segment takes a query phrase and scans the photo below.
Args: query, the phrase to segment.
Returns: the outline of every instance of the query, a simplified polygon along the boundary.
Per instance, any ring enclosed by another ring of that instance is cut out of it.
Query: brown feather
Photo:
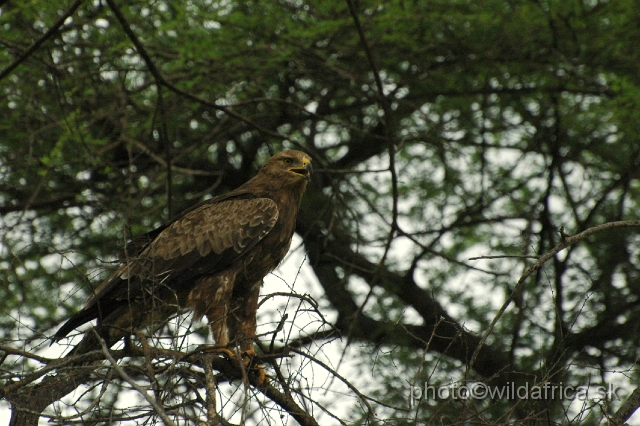
[[[138,237],[125,247],[122,266],[96,288],[84,308],[65,323],[56,334],[54,339],[62,338],[74,328],[93,319],[98,318],[98,332],[111,344],[134,329],[154,324],[183,308],[194,309],[196,317],[207,315],[216,341],[220,345],[239,344],[243,350],[249,350],[255,335],[257,302],[261,280],[282,261],[290,246],[299,205],[311,172],[310,158],[301,151],[286,150],[268,160],[254,178],[228,194],[208,200],[184,212],[175,219],[144,236]]]

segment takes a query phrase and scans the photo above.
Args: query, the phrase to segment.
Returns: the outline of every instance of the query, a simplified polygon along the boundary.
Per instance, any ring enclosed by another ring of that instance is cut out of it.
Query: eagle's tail
[[[87,330],[82,339],[64,358],[66,360],[93,352],[102,350],[102,342],[109,349],[117,342],[130,334],[128,331],[109,326],[97,325]],[[77,361],[72,361],[70,365],[74,367],[82,366],[86,366],[98,361],[102,362],[104,359],[104,355],[99,355],[95,358],[91,357],[83,357]]]
[[[51,343],[56,342],[67,336],[71,331],[84,324],[97,318],[96,313],[91,310],[86,310],[82,309],[70,318],[59,328],[55,334],[51,339]]]

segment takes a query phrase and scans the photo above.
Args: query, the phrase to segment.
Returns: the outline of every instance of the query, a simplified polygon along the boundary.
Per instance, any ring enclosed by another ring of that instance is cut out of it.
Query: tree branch
[[[624,402],[616,412],[609,420],[606,426],[623,426],[628,419],[640,408],[640,387],[637,387],[632,393]]]
[[[243,374],[242,370],[223,357],[210,357],[203,362],[202,352],[209,346],[202,345],[189,352],[167,349],[150,347],[143,349],[133,345],[127,350],[109,351],[105,343],[101,338],[102,350],[56,360],[38,372],[38,377],[55,368],[58,374],[46,376],[39,384],[29,384],[36,379],[19,382],[0,388],[0,397],[5,398],[12,404],[11,426],[36,426],[43,410],[52,403],[59,400],[80,386],[95,381],[95,369],[103,365],[102,360],[106,359],[120,377],[140,393],[145,398],[167,425],[173,423],[161,406],[127,373],[117,360],[125,358],[148,357],[173,359],[173,363],[188,362],[203,368],[206,372],[208,368],[220,372],[220,377],[227,381],[241,380],[246,377],[249,383],[291,415],[303,426],[319,426],[314,418],[296,403],[291,396],[268,384],[259,383],[256,376]],[[81,360],[90,364],[80,366],[76,364]],[[70,365],[75,368],[65,368]]]
[[[257,123],[230,108],[222,106],[193,94],[186,92],[170,83],[155,64],[142,43],[135,34],[131,28],[126,18],[113,0],[106,0],[114,14],[138,52],[156,81],[158,83],[175,93],[204,105],[223,112],[248,124],[257,130],[261,132],[279,139],[288,141],[289,139],[276,131],[265,128]]]
[[[18,66],[24,61],[46,41],[53,36],[64,23],[66,19],[70,17],[79,7],[83,0],[76,0],[54,23],[50,28],[10,64],[10,65],[0,72],[0,80],[4,79],[7,76]]]
[[[509,297],[504,303],[493,319],[490,325],[483,335],[472,357],[468,368],[472,368],[487,338],[492,331],[499,320],[513,300],[521,291],[525,281],[528,277],[544,265],[547,261],[566,248],[583,240],[589,236],[596,233],[615,228],[630,227],[640,227],[640,220],[632,221],[617,221],[595,226],[573,236],[568,236],[564,233],[561,237],[561,242],[552,249],[542,256],[531,266],[525,271],[518,281],[514,289]]]
[[[153,408],[163,421],[165,425],[173,426],[174,423],[157,401],[148,394],[147,391],[134,381],[122,368],[111,354],[106,344],[104,339],[99,336],[95,329],[91,329],[89,332],[95,333],[95,335],[99,341],[104,355],[119,376],[141,395]]]
[[[470,333],[453,319],[426,291],[418,286],[411,277],[402,276],[385,268],[379,269],[364,256],[351,250],[351,244],[343,237],[333,234],[327,237],[323,231],[312,226],[314,219],[306,217],[306,212],[301,212],[301,217],[298,223],[298,232],[305,236],[305,247],[309,256],[311,266],[324,288],[327,296],[332,304],[340,312],[336,326],[341,332],[353,339],[379,344],[392,344],[420,348],[424,348],[427,341],[431,340],[430,349],[447,355],[468,365],[473,352],[481,343],[480,338]],[[336,275],[336,267],[344,268],[366,280],[368,284],[375,283],[391,293],[396,295],[404,302],[415,309],[423,318],[425,325],[417,326],[376,321],[362,314],[358,315],[359,307],[345,287],[345,282]],[[487,378],[501,376],[495,380],[504,380],[513,369],[507,359],[502,355],[485,346],[480,349],[481,361],[475,368],[478,373]],[[331,244],[326,243],[327,238],[331,238]]]

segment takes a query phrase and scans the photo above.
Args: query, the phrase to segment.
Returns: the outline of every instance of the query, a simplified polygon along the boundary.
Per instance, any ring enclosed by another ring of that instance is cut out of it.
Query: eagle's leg
[[[194,310],[194,317],[198,318],[206,314],[216,345],[206,351],[211,352],[223,353],[231,359],[235,358],[236,354],[229,348],[229,335],[228,330],[229,308],[233,291],[233,285],[235,278],[235,273],[231,272],[230,273],[209,277],[202,279],[190,293],[187,302]]]
[[[253,345],[256,335],[256,317],[261,281],[255,283],[242,294],[234,294],[231,303],[231,313],[229,316],[229,330],[231,337],[235,339],[235,344],[239,346],[245,367],[256,372],[258,383],[263,384],[269,382],[262,365],[253,365],[253,360],[256,355]]]
[[[210,309],[206,314],[209,321],[213,336],[217,346],[206,351],[226,354],[228,358],[232,359],[236,357],[236,355],[233,350],[229,349],[228,324],[228,302],[225,302]]]

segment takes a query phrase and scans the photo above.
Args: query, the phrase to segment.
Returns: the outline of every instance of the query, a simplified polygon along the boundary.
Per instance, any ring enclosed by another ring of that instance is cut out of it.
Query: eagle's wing
[[[194,279],[203,274],[211,274],[222,270],[236,260],[246,255],[263,238],[272,230],[278,218],[278,209],[275,202],[266,198],[254,198],[252,199],[230,199],[210,204],[204,204],[188,212],[178,219],[172,222],[157,235],[138,256],[127,260],[116,272],[98,286],[84,308],[65,323],[56,334],[54,339],[59,339],[78,326],[96,318],[105,318],[117,307],[130,300],[144,296],[144,286],[148,286],[155,282],[161,282],[173,288],[194,285]]]
[[[193,211],[217,204],[221,202],[236,199],[254,199],[256,198],[251,191],[245,190],[239,188],[231,192],[201,202],[187,209],[177,216],[159,227],[141,235],[136,236],[126,243],[122,250],[118,255],[119,259],[124,262],[129,258],[136,256],[143,252],[158,236],[161,232]]]

